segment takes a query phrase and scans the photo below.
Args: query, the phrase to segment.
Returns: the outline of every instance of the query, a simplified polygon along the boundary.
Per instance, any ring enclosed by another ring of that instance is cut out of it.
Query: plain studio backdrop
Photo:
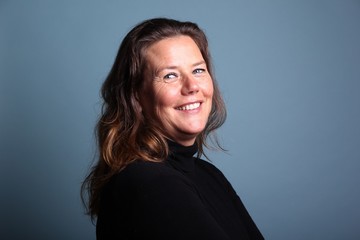
[[[166,17],[197,22],[208,35],[215,67],[215,73],[228,108],[228,121],[217,133],[228,153],[208,152],[214,164],[224,172],[240,196],[266,239],[283,240],[360,239],[360,4],[359,0],[257,1],[244,0],[234,1],[169,1],[165,0],[143,1],[20,1],[1,0],[0,5],[0,98],[1,174],[0,185],[1,239],[95,239],[95,227],[84,213],[79,196],[80,186],[96,153],[93,129],[100,111],[99,89],[111,66],[120,43],[126,33],[138,22],[151,17]]]

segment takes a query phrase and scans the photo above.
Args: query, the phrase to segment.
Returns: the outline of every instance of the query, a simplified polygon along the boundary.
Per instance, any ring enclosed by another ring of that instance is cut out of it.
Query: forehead
[[[203,60],[203,57],[199,48],[192,38],[188,36],[181,35],[164,39],[157,42],[148,47],[145,53],[145,57],[148,64],[154,65],[158,65],[169,64],[176,65],[191,64]]]

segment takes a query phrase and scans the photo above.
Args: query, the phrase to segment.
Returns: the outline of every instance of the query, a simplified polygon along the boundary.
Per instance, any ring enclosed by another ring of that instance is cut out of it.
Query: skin
[[[203,131],[206,125],[212,107],[213,87],[213,82],[201,53],[195,42],[189,36],[176,36],[159,41],[150,46],[147,50],[146,57],[147,66],[145,70],[145,77],[143,86],[139,97],[143,112],[147,118],[153,119],[163,132],[166,137],[182,145],[187,146],[194,144],[197,135]]]

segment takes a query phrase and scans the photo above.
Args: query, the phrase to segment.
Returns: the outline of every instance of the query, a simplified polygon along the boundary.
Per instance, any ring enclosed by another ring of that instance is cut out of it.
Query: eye
[[[194,70],[193,73],[194,74],[200,74],[206,72],[206,70],[202,68],[198,68]]]
[[[163,78],[165,82],[169,82],[170,80],[170,82],[176,80],[178,77],[179,76],[175,73],[168,73],[170,74],[166,74]]]
[[[178,76],[174,73],[170,73],[166,75],[165,74],[164,79],[172,79],[177,77]]]

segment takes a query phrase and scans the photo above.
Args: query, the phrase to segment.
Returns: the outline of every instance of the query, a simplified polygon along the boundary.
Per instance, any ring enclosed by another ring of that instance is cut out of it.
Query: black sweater
[[[114,176],[104,189],[101,198],[101,207],[98,217],[96,228],[97,232],[97,239],[101,240],[116,239],[154,239],[158,240],[193,239],[201,240],[264,239],[249,215],[240,199],[222,173],[214,165],[192,156],[198,151],[196,145],[188,147],[169,142],[171,154],[164,162],[158,163],[142,161],[136,161]]]

